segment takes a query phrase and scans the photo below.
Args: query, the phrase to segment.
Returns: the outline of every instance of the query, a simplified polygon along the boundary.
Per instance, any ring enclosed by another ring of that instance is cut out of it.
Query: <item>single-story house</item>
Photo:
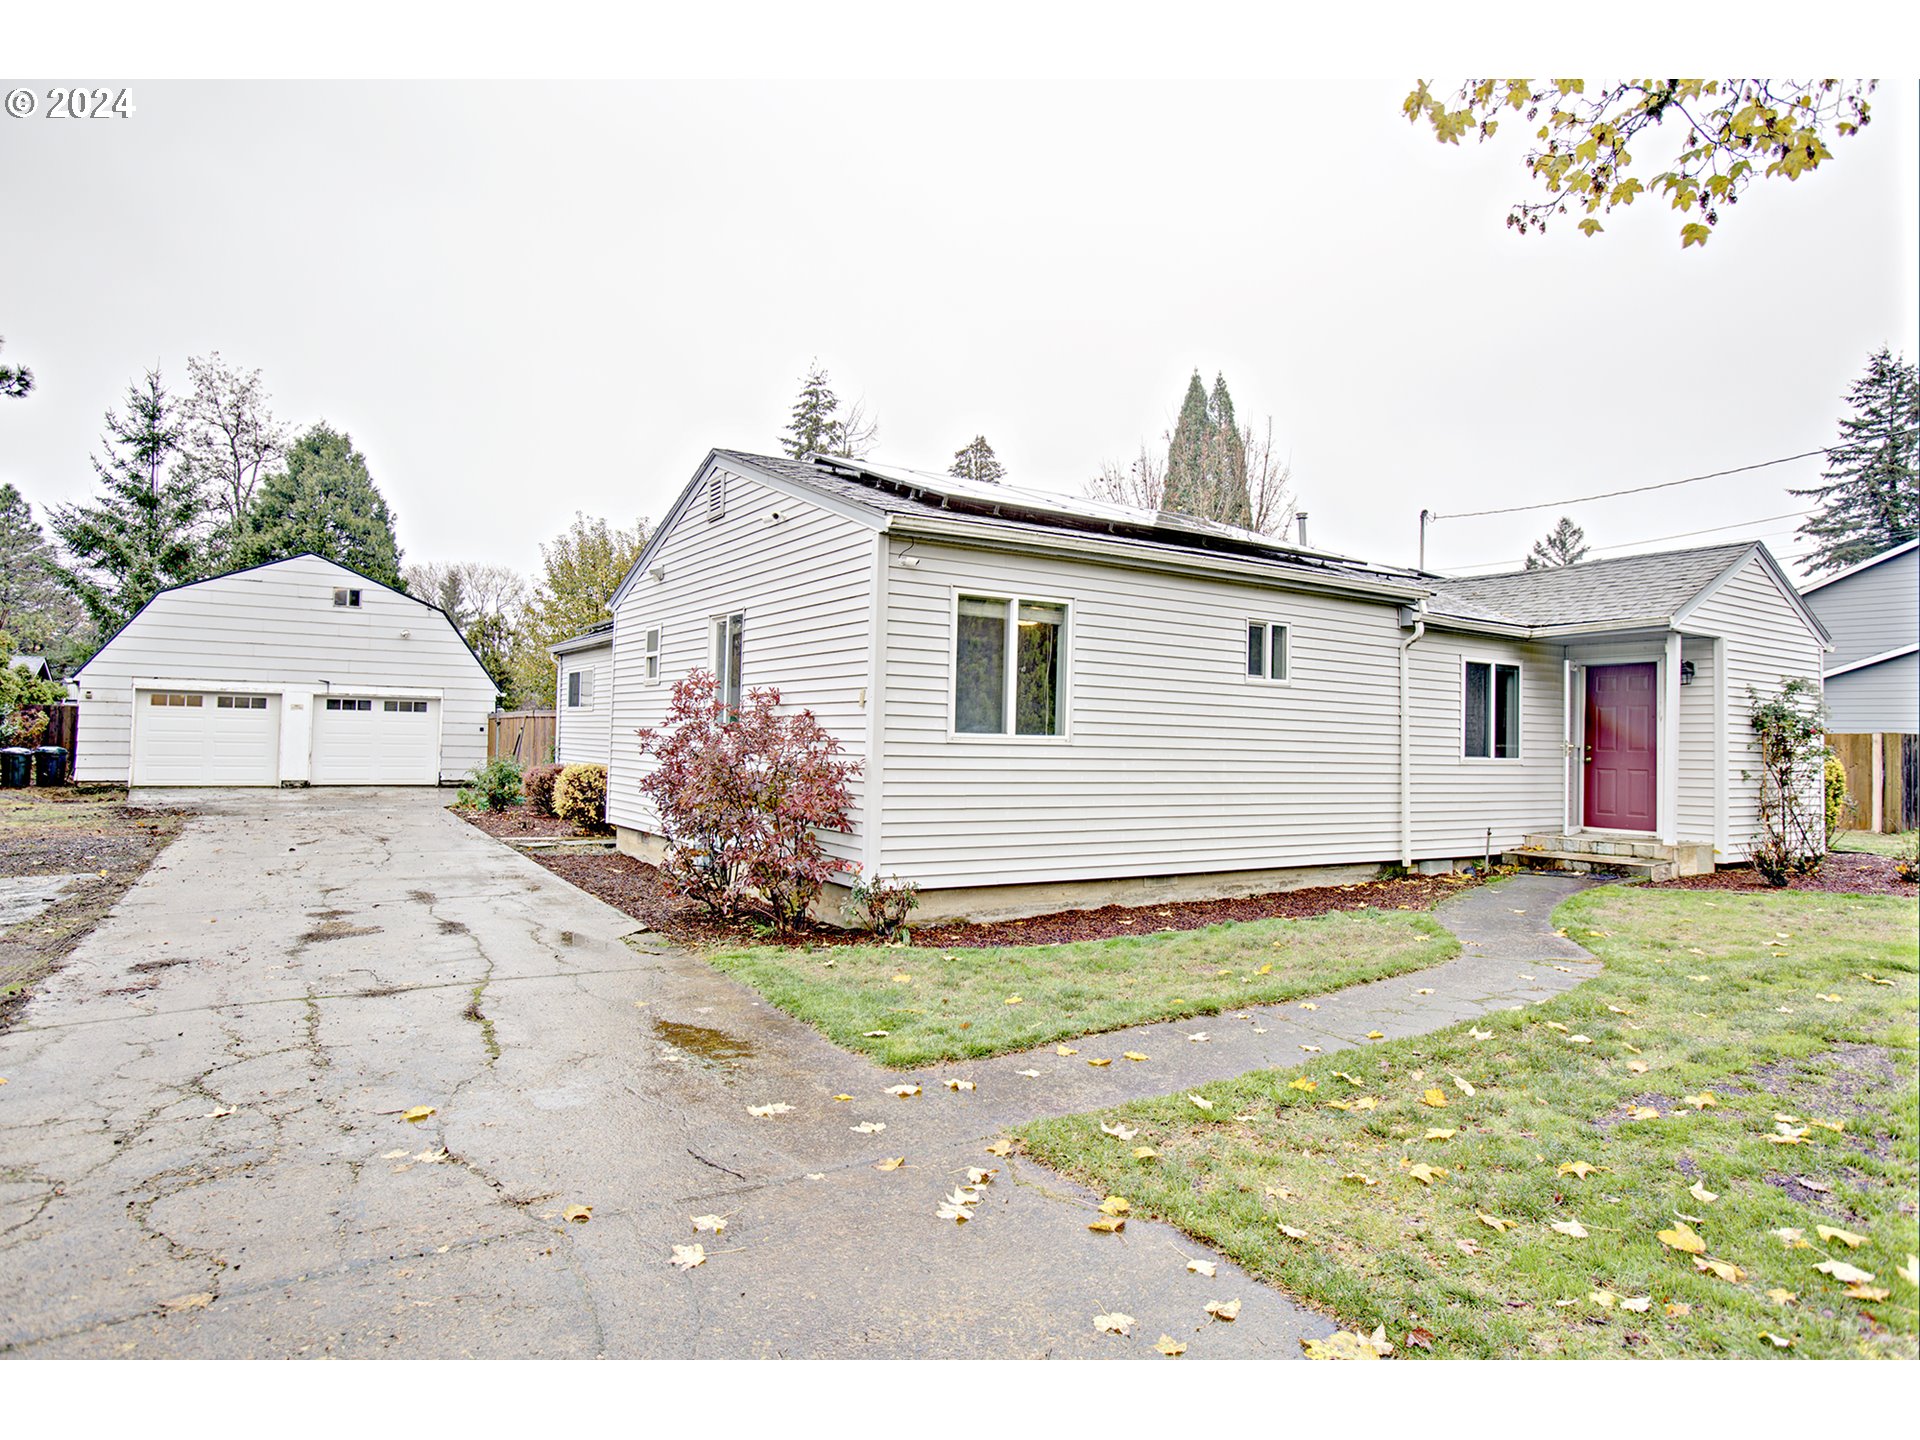
[[[1920,771],[1920,539],[1891,547],[1864,561],[1802,587],[1805,604],[1833,636],[1833,649],[1826,659],[1824,678],[1830,741],[1845,764],[1859,824],[1890,831],[1914,826]]]
[[[159,786],[435,785],[457,780],[485,759],[487,716],[498,696],[494,683],[444,611],[329,560],[306,554],[159,591],[72,678],[80,704],[77,779]]]
[[[613,622],[611,618],[549,648],[556,660],[556,724],[554,761],[563,764],[609,764],[611,734],[613,678]]]
[[[1738,544],[1461,581],[1368,565],[1328,551],[1180,516],[840,458],[787,459],[716,450],[699,466],[615,595],[609,817],[624,851],[652,858],[662,844],[639,782],[648,765],[634,731],[664,719],[672,682],[702,668],[730,692],[777,685],[787,705],[809,707],[861,765],[852,834],[828,836],[829,851],[868,875],[899,875],[920,885],[920,917],[1012,915],[1082,905],[1241,893],[1373,876],[1383,864],[1437,868],[1526,848],[1545,864],[1604,860],[1664,875],[1745,858],[1758,825],[1746,691],[1819,676],[1826,636],[1763,544]],[[843,890],[818,907],[831,919]]]

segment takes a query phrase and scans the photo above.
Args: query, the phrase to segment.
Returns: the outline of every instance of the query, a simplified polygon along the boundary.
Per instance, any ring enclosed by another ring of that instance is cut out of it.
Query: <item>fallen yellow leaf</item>
[[[1136,1323],[1134,1317],[1118,1312],[1112,1312],[1093,1316],[1093,1323],[1096,1329],[1103,1332],[1124,1335],[1130,1335],[1132,1326]]]
[[[1673,1228],[1659,1231],[1657,1237],[1664,1245],[1694,1256],[1705,1254],[1706,1249],[1705,1241],[1684,1222],[1677,1222]]]
[[[1830,1242],[1837,1241],[1850,1249],[1856,1249],[1865,1242],[1868,1237],[1827,1225],[1818,1225],[1815,1230],[1821,1240]]]
[[[401,1118],[405,1121],[411,1123],[418,1123],[436,1114],[436,1107],[423,1105],[410,1108],[402,1112]]]
[[[1211,1301],[1204,1307],[1204,1311],[1219,1321],[1230,1323],[1236,1320],[1241,1307],[1241,1300],[1235,1299],[1230,1301]]]
[[[1154,1347],[1159,1353],[1169,1358],[1173,1358],[1183,1355],[1187,1349],[1186,1344],[1173,1340],[1170,1336],[1162,1334]]]
[[[591,1219],[592,1207],[586,1205],[572,1204],[565,1207],[561,1213],[563,1220],[575,1223],[586,1223]]]
[[[889,1157],[878,1162],[872,1167],[878,1171],[887,1172],[894,1171],[904,1165],[904,1157]]]

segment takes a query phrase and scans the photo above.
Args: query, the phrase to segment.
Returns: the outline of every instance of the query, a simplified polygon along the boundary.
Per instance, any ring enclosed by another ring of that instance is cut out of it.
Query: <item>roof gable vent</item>
[[[710,476],[707,483],[707,517],[709,524],[724,519],[726,508],[726,472],[716,469]]]

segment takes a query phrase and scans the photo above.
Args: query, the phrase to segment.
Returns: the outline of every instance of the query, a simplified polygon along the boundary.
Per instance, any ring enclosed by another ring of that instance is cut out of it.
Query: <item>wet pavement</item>
[[[1112,1236],[1086,1230],[1100,1198],[1029,1161],[984,1153],[1005,1124],[1156,1094],[1358,1042],[1371,1028],[1399,1036],[1552,996],[1597,968],[1545,921],[1585,877],[1525,876],[1461,896],[1436,913],[1466,939],[1462,956],[1430,970],[1320,998],[1318,1011],[1273,1007],[1086,1038],[1072,1059],[1044,1050],[916,1072],[891,1072],[845,1052],[633,922],[447,813],[436,791],[202,792],[181,835],[0,1040],[0,1353],[41,1356],[1148,1356],[1163,1331],[1189,1344],[1188,1357],[1291,1356],[1332,1323],[1220,1260],[1213,1280],[1185,1270],[1206,1248],[1143,1220]],[[936,1217],[941,1199],[974,1165],[999,1169],[965,1226]],[[1131,1338],[1097,1333],[1091,1316],[1118,1309],[1137,1319]],[[708,1259],[686,1272],[669,1264],[674,1246],[701,1243]],[[1242,1299],[1236,1324],[1210,1321],[1207,1301]],[[694,1233],[700,1215],[723,1216],[724,1233]],[[593,1207],[586,1224],[561,1218],[570,1205]]]

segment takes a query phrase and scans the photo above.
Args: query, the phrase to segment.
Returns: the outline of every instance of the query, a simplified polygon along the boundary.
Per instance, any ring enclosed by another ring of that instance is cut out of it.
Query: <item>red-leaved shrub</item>
[[[547,816],[554,816],[554,787],[561,773],[566,767],[560,764],[543,764],[530,767],[523,776],[523,791],[526,803],[534,813]]]
[[[828,879],[856,868],[825,853],[819,832],[849,830],[850,782],[859,772],[859,763],[838,757],[842,748],[808,709],[783,715],[778,688],[753,689],[735,714],[729,715],[709,672],[697,670],[675,685],[668,717],[661,726],[638,731],[643,750],[656,764],[640,785],[653,807],[668,848],[664,869],[683,890],[718,915],[732,919],[752,909],[764,913],[781,935],[793,933]]]

